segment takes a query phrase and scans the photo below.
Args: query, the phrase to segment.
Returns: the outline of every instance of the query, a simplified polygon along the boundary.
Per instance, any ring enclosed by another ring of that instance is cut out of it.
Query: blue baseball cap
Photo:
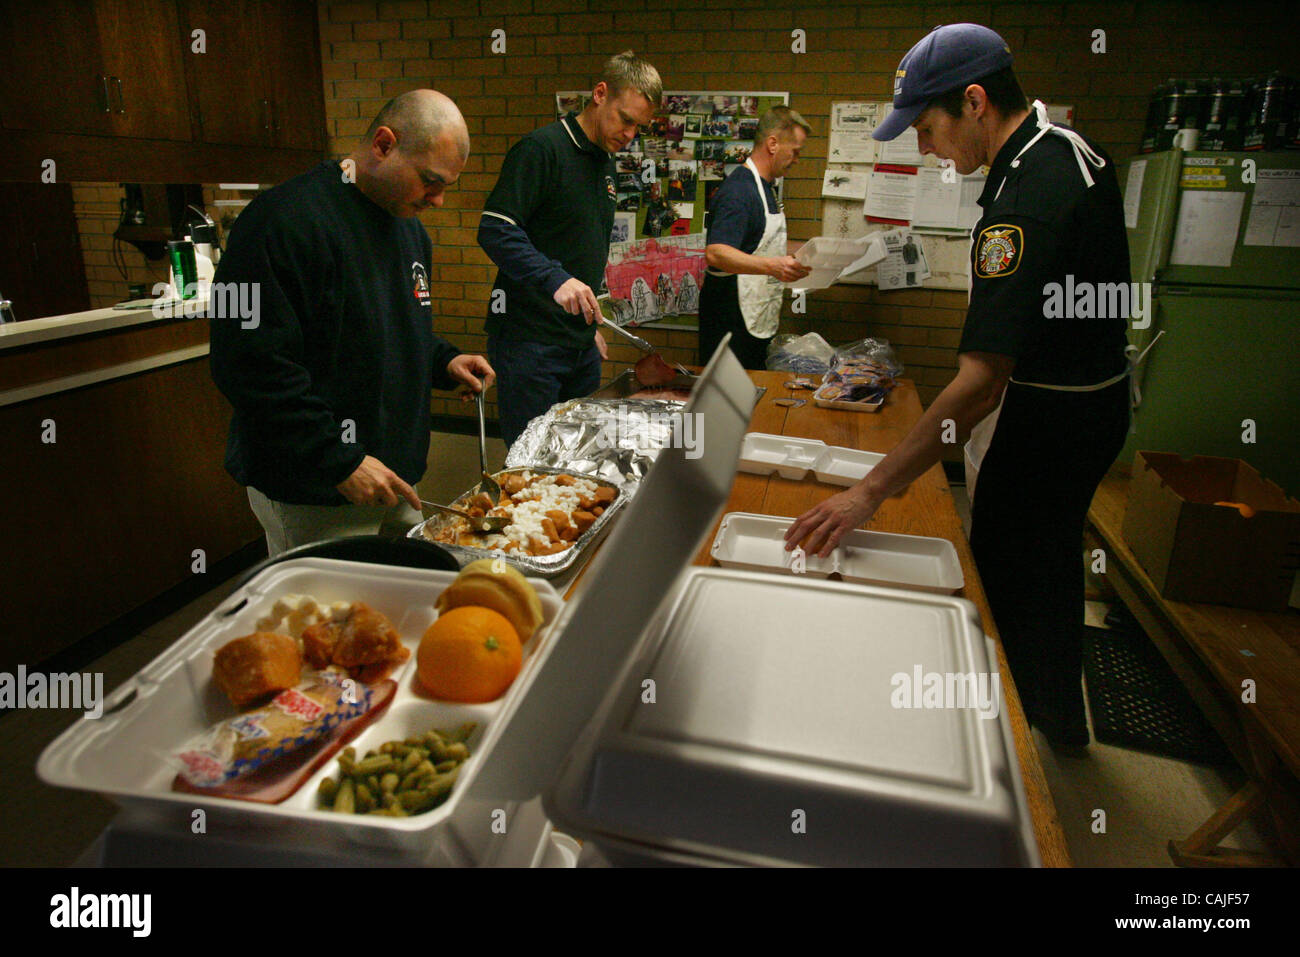
[[[904,56],[895,74],[893,109],[873,133],[874,140],[891,141],[912,124],[934,98],[960,85],[969,83],[994,72],[1012,66],[1012,57],[1009,47],[1001,36],[987,27],[970,23],[937,26]]]

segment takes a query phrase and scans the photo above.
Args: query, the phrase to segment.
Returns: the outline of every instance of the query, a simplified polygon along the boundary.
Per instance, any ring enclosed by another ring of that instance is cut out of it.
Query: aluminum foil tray
[[[423,538],[440,546],[453,555],[462,567],[475,560],[500,557],[525,573],[552,579],[564,574],[588,552],[615,514],[619,512],[628,497],[619,484],[594,475],[572,469],[528,465],[502,469],[492,476],[499,482],[503,476],[526,471],[544,474],[566,474],[596,482],[599,485],[620,489],[619,494],[590,527],[576,539],[570,548],[553,555],[531,556],[441,542],[434,537],[444,526],[457,520],[454,516],[442,515],[427,520],[415,526],[408,532],[407,537]],[[472,490],[468,490],[451,503],[452,507],[465,507]]]

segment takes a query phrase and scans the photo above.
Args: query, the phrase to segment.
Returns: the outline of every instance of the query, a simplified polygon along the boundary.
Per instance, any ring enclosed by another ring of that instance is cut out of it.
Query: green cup
[[[167,249],[177,290],[182,300],[193,299],[197,294],[197,268],[194,244],[187,240],[167,242]]]

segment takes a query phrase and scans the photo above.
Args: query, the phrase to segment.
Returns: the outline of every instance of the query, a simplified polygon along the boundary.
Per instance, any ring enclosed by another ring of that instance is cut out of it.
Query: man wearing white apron
[[[699,303],[700,341],[700,364],[706,363],[728,331],[732,336],[730,347],[746,369],[764,369],[767,345],[778,330],[783,284],[806,276],[809,270],[787,253],[787,234],[784,214],[775,194],[775,182],[796,162],[810,127],[798,113],[781,105],[767,111],[759,121],[753,153],[743,166],[732,171],[716,193],[708,211],[706,249],[707,268]]]
[[[1124,443],[1129,420],[1127,315],[1068,319],[1052,306],[1069,282],[1076,291],[1131,281],[1120,191],[1112,162],[1078,133],[1050,125],[1041,102],[1029,107],[1011,70],[1011,54],[1002,38],[984,26],[957,24],[937,28],[906,54],[896,75],[894,109],[873,135],[888,140],[914,125],[920,150],[950,161],[963,176],[986,164],[991,168],[980,202],[984,214],[972,233],[970,304],[959,348],[959,372],[895,449],[862,482],[801,515],[787,534],[787,546],[827,554],[845,533],[865,523],[887,497],[897,494],[944,456],[947,419],[964,439],[972,505],[971,547],[1026,715],[1054,747],[1077,748],[1089,743],[1081,685],[1083,598],[1083,525],[1095,489]]]

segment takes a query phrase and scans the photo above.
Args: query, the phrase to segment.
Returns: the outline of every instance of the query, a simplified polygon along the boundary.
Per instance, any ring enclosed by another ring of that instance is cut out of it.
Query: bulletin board
[[[839,101],[831,104],[827,166],[823,180],[823,235],[840,239],[854,239],[873,232],[890,231],[887,246],[891,251],[883,262],[837,280],[858,284],[874,284],[887,291],[910,288],[967,290],[970,231],[983,215],[977,201],[986,184],[987,166],[965,177],[943,168],[937,157],[918,153],[915,129],[909,128],[893,141],[881,143],[870,136],[893,108],[890,102]],[[1073,126],[1074,106],[1046,105],[1048,117],[1055,125]]]
[[[726,176],[749,158],[760,116],[772,106],[788,104],[788,92],[666,90],[659,110],[626,151],[616,154],[616,212],[606,273],[610,317],[621,324],[660,325],[681,329],[697,329],[699,289],[703,282],[705,233],[710,201]],[[584,108],[591,95],[585,91],[561,91],[556,94],[557,118]]]
[[[900,241],[890,246],[896,249],[881,263],[840,278],[840,282],[877,285],[887,291],[910,288],[968,289],[967,260],[969,252],[969,230],[979,219],[978,197],[985,183],[984,170],[964,177],[950,172],[946,178],[935,156],[920,156],[913,129],[887,144],[874,140],[870,135],[893,107],[889,102],[843,102],[832,103],[829,128],[828,159],[823,179],[822,235],[840,239],[853,239],[879,231],[896,232]]]

